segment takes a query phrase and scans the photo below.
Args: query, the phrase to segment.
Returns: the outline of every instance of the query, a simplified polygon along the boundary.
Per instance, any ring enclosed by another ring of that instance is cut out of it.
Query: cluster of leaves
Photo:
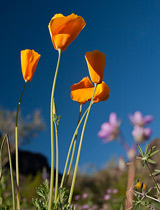
[[[155,198],[155,196],[153,197],[147,195],[150,194],[150,193],[152,189],[157,189],[158,196],[159,192],[159,187],[154,177],[159,175],[159,170],[154,170],[157,172],[153,173],[152,173],[151,169],[148,163],[153,164],[154,164],[157,162],[152,159],[151,158],[160,151],[160,150],[155,150],[156,146],[152,146],[151,149],[148,144],[146,147],[144,153],[143,152],[140,146],[138,144],[138,147],[141,157],[137,157],[137,159],[141,159],[143,167],[145,168],[145,166],[146,166],[149,172],[149,174],[155,184],[155,187],[151,187],[147,192],[143,193],[142,190],[143,186],[141,187],[141,191],[140,193],[134,192],[135,197],[134,206],[133,210],[135,209],[136,210],[137,208],[140,209],[143,207],[141,206],[148,207],[150,208],[148,209],[154,209],[154,208],[150,206],[152,202],[152,200],[157,200],[158,206],[159,204],[159,199]],[[156,192],[153,194],[156,195]]]
[[[39,197],[40,198],[33,199],[33,203],[37,210],[47,210],[48,208],[49,189],[48,181],[46,180],[43,184],[39,184],[41,185],[37,188],[37,193]],[[58,193],[58,198],[60,198],[56,201],[54,201],[53,200],[51,209],[54,210],[74,210],[74,207],[69,207],[68,204],[69,191],[67,189],[63,188],[59,188]]]
[[[141,157],[137,157],[137,159],[141,159],[142,161],[143,167],[145,167],[146,162],[148,162],[153,164],[157,163],[155,161],[151,159],[152,156],[159,152],[159,150],[154,151],[154,148],[155,150],[156,146],[154,146],[149,149],[149,145],[147,145],[144,154],[140,146],[138,144],[138,147]]]

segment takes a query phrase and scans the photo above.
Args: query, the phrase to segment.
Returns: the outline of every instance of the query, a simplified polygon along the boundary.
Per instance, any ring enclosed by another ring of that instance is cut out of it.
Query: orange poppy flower
[[[39,54],[33,50],[25,49],[27,50],[22,50],[21,53],[21,66],[23,77],[25,81],[31,81],[34,73],[36,69],[38,62],[41,56],[40,54]]]
[[[56,14],[51,20],[48,26],[49,28],[50,33],[51,37],[54,47],[56,50],[60,49],[63,51],[68,47],[70,43],[74,40],[85,26],[86,24],[83,18],[74,14],[72,14],[68,16],[64,16],[61,14]]]
[[[105,63],[105,54],[100,52],[101,51],[96,50],[95,51],[89,52],[87,52],[85,56],[87,63],[89,71],[90,76],[93,83],[97,83],[98,84],[102,82],[103,78]]]
[[[94,88],[93,84],[91,82],[88,77],[84,77],[80,82],[71,86],[71,96],[72,100],[76,101],[81,104],[85,104],[86,102],[91,100],[93,94]],[[102,83],[97,86],[97,87],[93,101],[96,103],[100,101],[104,101],[108,99],[109,98],[109,94],[110,90],[108,86],[103,81]]]
[[[79,102],[80,104],[84,104],[88,101],[91,100],[94,88],[93,84],[91,82],[88,77],[84,77],[80,82],[72,85],[71,88],[71,96],[72,100]]]
[[[108,99],[109,97],[110,89],[106,83],[102,81],[102,83],[97,86],[94,98],[93,100],[95,104],[96,103],[100,101],[104,101]]]

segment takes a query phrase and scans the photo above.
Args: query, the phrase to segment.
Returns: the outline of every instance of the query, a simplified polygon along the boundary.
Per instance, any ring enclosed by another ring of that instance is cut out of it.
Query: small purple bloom
[[[86,194],[85,192],[82,197],[84,198],[82,199],[86,199],[88,196],[87,192]]]
[[[132,130],[132,134],[134,138],[137,143],[144,143],[144,141],[149,139],[151,134],[152,134],[152,130],[149,128],[145,128],[137,126],[135,126],[133,132]]]
[[[107,192],[108,193],[110,194],[112,191],[111,189],[108,189]]]
[[[101,125],[101,129],[98,133],[98,137],[103,139],[103,143],[109,142],[112,141],[117,138],[119,134],[119,130],[120,122],[117,118],[117,117],[116,113],[111,113],[109,117],[109,122],[106,122]]]
[[[105,200],[109,200],[110,199],[110,195],[108,194],[107,193],[104,197]]]
[[[90,206],[86,204],[82,206],[82,209],[88,209],[89,207]]]
[[[76,195],[74,198],[75,200],[79,200],[80,199],[80,195]]]
[[[113,194],[114,194],[118,193],[118,189],[113,189]]]
[[[140,111],[136,111],[133,115],[129,114],[129,118],[131,122],[134,126],[138,126],[142,127],[151,122],[152,120],[153,122],[153,116],[149,115],[143,117],[141,112]]]

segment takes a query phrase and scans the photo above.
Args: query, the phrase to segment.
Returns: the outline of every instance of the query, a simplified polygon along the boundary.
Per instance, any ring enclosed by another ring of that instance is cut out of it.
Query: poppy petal
[[[105,54],[100,52],[101,51],[96,50],[95,51],[89,52],[87,52],[85,56],[87,63],[89,71],[90,76],[93,83],[97,83],[98,84],[102,82],[103,78],[105,63]]]
[[[94,88],[93,84],[91,82],[88,77],[84,77],[80,82],[75,84],[71,86],[71,96],[72,100],[79,102],[77,103],[83,104],[90,100],[91,100]]]
[[[100,101],[104,101],[108,99],[109,97],[110,89],[106,83],[104,82],[102,82],[102,83],[98,85],[95,93],[94,99],[93,99],[95,103],[99,102]]]

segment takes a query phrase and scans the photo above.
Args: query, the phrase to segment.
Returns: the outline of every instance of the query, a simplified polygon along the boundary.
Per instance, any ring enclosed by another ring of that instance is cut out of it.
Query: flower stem
[[[27,82],[26,80],[25,83],[25,84],[20,98],[17,109],[16,115],[16,119],[15,134],[15,144],[16,160],[16,174],[17,190],[17,209],[20,210],[20,201],[19,186],[19,167],[18,152],[18,115],[20,106],[22,99],[25,89]]]
[[[57,65],[54,78],[53,83],[51,96],[50,113],[50,118],[51,134],[51,167],[50,184],[49,201],[48,206],[48,210],[51,210],[52,202],[53,189],[54,179],[54,139],[53,122],[53,114],[56,114],[54,113],[53,113],[55,106],[54,98],[55,86],[58,72],[59,66],[61,55],[61,49],[58,50],[59,55],[58,58]]]
[[[160,200],[150,196],[146,194],[143,194],[137,191],[134,191],[136,194],[141,195],[148,198],[153,200],[159,203],[160,203]]]
[[[54,122],[55,126],[56,138],[56,175],[55,190],[55,196],[54,200],[56,201],[57,199],[58,185],[58,175],[59,161],[58,163],[59,159],[59,155],[58,142],[58,130],[57,125],[55,120]]]
[[[86,114],[88,110],[87,108],[86,110],[78,124],[73,136],[71,141],[67,156],[65,165],[63,174],[60,187],[62,188],[63,186],[65,176],[67,167],[68,166],[68,162],[69,160],[70,154],[72,147],[75,137],[80,125],[81,125],[82,121]]]
[[[11,153],[9,141],[8,135],[6,135],[6,139],[8,148],[8,154],[9,158],[10,170],[11,181],[12,193],[12,198],[13,206],[13,210],[16,210],[15,197],[14,181],[13,176],[13,170],[11,157]]]
[[[128,166],[128,173],[127,186],[126,197],[125,206],[125,210],[132,209],[133,207],[133,195],[134,197],[133,192],[134,187],[135,171],[135,162],[133,161],[134,162],[130,162]]]
[[[77,173],[78,166],[80,155],[82,143],[85,129],[88,118],[92,104],[93,104],[93,100],[96,89],[98,84],[95,84],[95,86],[91,101],[89,106],[88,111],[86,115],[86,116],[83,127],[80,140],[78,151],[76,162],[73,176],[71,188],[69,197],[68,202],[69,207],[71,204],[73,193],[74,188],[75,184],[76,177]]]
[[[118,140],[122,145],[127,153],[128,150],[129,152],[129,148],[127,142],[126,142],[122,133],[122,131],[120,131],[118,138]]]
[[[77,137],[78,133],[78,128],[77,131],[75,135],[74,143],[71,157],[69,168],[67,173],[66,182],[67,184],[68,180],[70,173],[73,161],[73,159],[75,151]],[[78,125],[80,120],[82,109],[82,104],[80,104],[80,107],[78,120],[77,126]]]
[[[147,161],[145,161],[146,164],[150,174],[154,182],[157,189],[158,195],[160,194],[160,189],[153,175],[152,174],[151,170]]]
[[[10,171],[11,181],[12,195],[13,209],[14,210],[16,210],[15,195],[14,181],[13,176],[13,170],[11,157],[11,153],[10,148],[9,139],[8,135],[5,135],[2,142],[0,150],[0,164],[1,162],[1,155],[3,147],[5,140],[7,141],[8,153],[9,159]],[[2,165],[1,167],[1,174],[2,172]]]

